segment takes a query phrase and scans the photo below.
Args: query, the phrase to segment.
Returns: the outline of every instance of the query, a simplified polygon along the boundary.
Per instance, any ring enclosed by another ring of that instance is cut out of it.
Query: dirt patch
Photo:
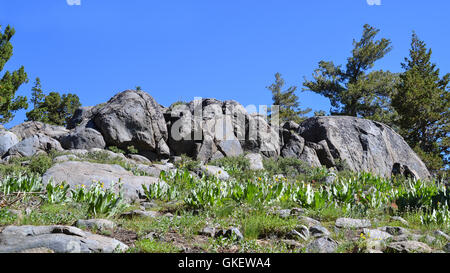
[[[134,243],[138,238],[138,236],[136,232],[120,228],[114,230],[110,237],[114,238],[120,241],[129,246],[133,245]]]

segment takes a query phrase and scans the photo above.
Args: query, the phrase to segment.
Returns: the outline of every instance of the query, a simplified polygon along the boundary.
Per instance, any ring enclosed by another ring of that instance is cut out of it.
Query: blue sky
[[[375,68],[397,72],[401,71],[400,64],[408,54],[413,29],[433,50],[433,61],[437,63],[443,73],[450,72],[450,25],[449,21],[450,1],[444,0],[381,0],[381,5],[368,5],[367,0],[166,0],[81,0],[80,6],[69,6],[65,0],[0,0],[0,23],[4,28],[8,23],[17,30],[13,39],[14,55],[4,68],[12,71],[24,65],[30,81],[19,89],[17,94],[30,96],[35,77],[40,77],[45,92],[76,93],[84,106],[99,104],[106,101],[116,93],[139,85],[161,104],[167,106],[178,100],[191,101],[195,96],[216,98],[222,100],[235,99],[245,106],[250,104],[261,105],[271,103],[271,94],[265,87],[272,83],[276,72],[280,72],[288,85],[298,85],[300,90],[305,76],[309,78],[320,60],[331,60],[338,64],[344,64],[352,48],[352,40],[360,38],[363,26],[367,23],[380,29],[379,38],[384,37],[392,39],[393,51],[377,63]],[[329,100],[313,93],[298,91],[301,106],[329,112]],[[25,118],[25,111],[20,111],[7,127],[21,123]]]

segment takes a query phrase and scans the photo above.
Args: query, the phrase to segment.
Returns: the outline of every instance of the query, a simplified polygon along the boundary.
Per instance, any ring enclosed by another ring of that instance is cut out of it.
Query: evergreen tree
[[[336,66],[333,62],[323,61],[319,62],[319,68],[315,70],[314,79],[312,82],[305,79],[304,86],[304,90],[315,92],[329,98],[332,106],[331,115],[346,115],[363,117],[372,119],[391,124],[395,117],[395,113],[390,106],[390,97],[395,91],[395,85],[398,80],[398,76],[388,71],[373,71],[368,73],[368,70],[372,69],[376,61],[384,57],[392,49],[390,40],[384,38],[375,41],[375,37],[380,31],[366,24],[363,31],[362,38],[358,41],[354,40],[353,45],[352,56],[347,59],[346,69],[343,69],[341,65]]]
[[[400,81],[397,87],[398,91],[392,98],[392,105],[400,116],[397,122],[401,134],[412,148],[413,147],[422,158],[431,171],[441,169],[444,162],[448,164],[449,149],[450,115],[450,94],[449,90],[450,74],[447,74],[440,78],[440,71],[435,64],[430,61],[432,52],[431,48],[427,50],[425,42],[420,40],[417,35],[413,32],[409,58],[405,58],[405,63],[402,63],[402,67],[405,71],[400,75]]]
[[[62,96],[57,92],[50,92],[47,96],[43,93],[40,80],[41,79],[37,78],[35,85],[32,89],[32,97],[31,101],[34,105],[34,109],[26,113],[28,120],[36,121],[40,121],[45,123],[57,125],[62,126],[66,126],[69,121],[72,117],[75,110],[81,106],[78,96],[74,94],[63,94]]]
[[[12,72],[6,71],[2,78],[0,80],[0,123],[7,123],[13,119],[14,115],[13,113],[21,109],[27,109],[28,107],[27,98],[22,96],[15,96],[16,93],[20,86],[28,81],[27,75],[23,66],[20,69]],[[2,71],[6,63],[13,55],[13,47],[10,41],[15,32],[15,30],[8,25],[2,34],[0,25],[0,72]]]
[[[42,90],[41,81],[40,83],[40,78],[36,78],[36,81],[34,86],[32,89],[32,97],[31,101],[34,107],[34,109],[29,112],[26,113],[26,114],[28,121],[39,121],[43,120],[45,109],[41,106],[44,102],[45,96]]]
[[[269,115],[271,118],[273,114],[278,115],[280,123],[287,121],[294,121],[298,123],[302,122],[306,118],[303,116],[311,111],[309,108],[304,110],[300,110],[300,105],[298,101],[298,97],[294,94],[297,89],[297,86],[292,86],[287,89],[283,91],[282,90],[285,84],[285,82],[280,73],[275,73],[275,83],[267,87],[272,93],[273,105],[279,106],[279,113],[274,113],[273,109],[269,109]]]

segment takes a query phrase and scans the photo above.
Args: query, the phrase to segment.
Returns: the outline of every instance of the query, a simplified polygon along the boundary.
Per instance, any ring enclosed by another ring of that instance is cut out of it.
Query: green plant
[[[137,154],[139,153],[138,149],[137,149],[132,145],[130,146],[128,146],[127,149],[129,154]]]
[[[29,166],[30,171],[36,173],[43,175],[53,164],[52,159],[51,157],[45,154],[38,154],[40,155],[33,156],[30,161]]]
[[[121,149],[115,146],[109,146],[108,149],[109,150],[115,153],[119,153],[124,154],[126,153]]]
[[[117,194],[112,190],[116,187],[115,183],[111,183],[111,186],[105,190],[104,182],[96,181],[87,189],[84,185],[71,190],[71,198],[76,202],[83,203],[87,204],[88,208],[88,212],[94,215],[99,215],[105,214],[109,216],[115,215],[125,210],[128,206],[128,204],[124,202],[121,190],[122,184],[119,180],[118,189],[119,193]]]

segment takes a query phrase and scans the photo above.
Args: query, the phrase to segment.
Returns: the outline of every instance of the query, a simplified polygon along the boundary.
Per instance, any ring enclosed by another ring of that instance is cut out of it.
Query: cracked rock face
[[[169,156],[169,150],[166,143],[168,137],[168,133],[161,106],[147,93],[142,91],[127,90],[116,95],[97,111],[94,118],[95,125],[104,137],[107,146],[115,146],[126,150],[128,146],[132,145],[142,153],[153,153],[162,156]]]
[[[341,116],[327,116],[325,117],[315,117],[308,119],[301,123],[297,133],[308,142],[319,144],[324,148],[321,154],[317,151],[319,159],[322,164],[327,166],[331,164],[327,149],[334,160],[338,159],[346,162],[351,170],[358,172],[362,171],[371,172],[386,177],[397,174],[423,179],[431,177],[425,165],[404,140],[404,139],[388,126],[381,123],[355,117]]]
[[[91,186],[96,180],[104,183],[106,187],[110,187],[112,182],[116,183],[120,181],[124,183],[122,189],[124,199],[128,201],[133,201],[138,200],[143,194],[142,184],[147,186],[154,183],[159,183],[159,179],[154,177],[144,176],[136,176],[119,165],[114,165],[75,161],[66,161],[55,165],[48,169],[43,176],[44,183],[47,183],[51,181],[58,183],[65,181],[73,188],[84,185],[87,187]]]
[[[51,253],[103,253],[122,252],[128,249],[128,246],[115,239],[90,233],[75,227],[53,225],[55,226],[7,226],[0,233],[0,253],[34,253],[38,252]]]

